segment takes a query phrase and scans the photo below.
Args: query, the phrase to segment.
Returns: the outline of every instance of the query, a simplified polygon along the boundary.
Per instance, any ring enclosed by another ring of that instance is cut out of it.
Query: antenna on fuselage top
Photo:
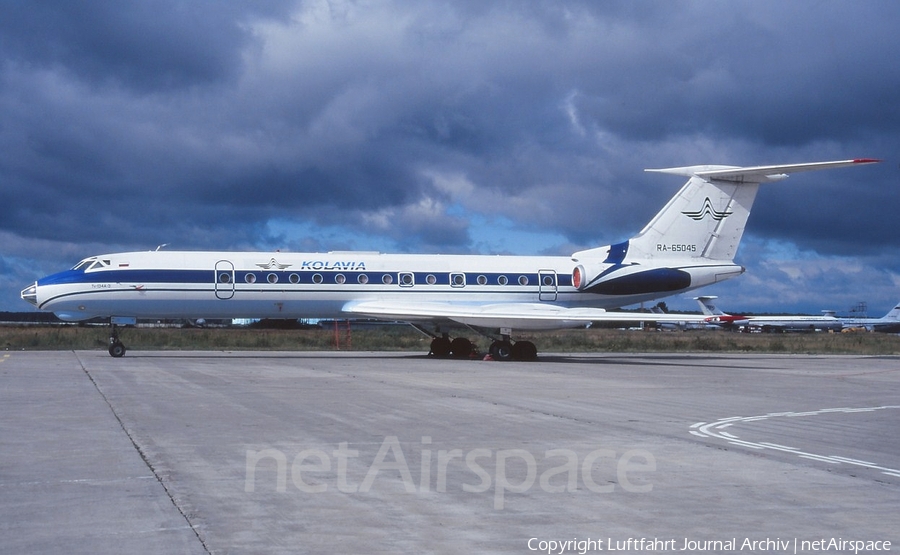
[[[169,245],[169,243],[165,243],[165,244],[158,245],[155,250],[155,251],[159,251],[165,247]]]

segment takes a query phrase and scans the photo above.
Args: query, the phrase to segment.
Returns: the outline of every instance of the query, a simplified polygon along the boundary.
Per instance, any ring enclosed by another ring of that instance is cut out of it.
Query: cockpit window
[[[96,258],[89,258],[83,260],[71,269],[74,270],[80,270],[84,269],[91,264],[91,263],[96,262]]]
[[[80,270],[89,271],[109,267],[112,261],[108,259],[100,260],[95,257],[90,257],[92,258],[85,259],[80,262],[74,267],[71,269],[76,270]]]

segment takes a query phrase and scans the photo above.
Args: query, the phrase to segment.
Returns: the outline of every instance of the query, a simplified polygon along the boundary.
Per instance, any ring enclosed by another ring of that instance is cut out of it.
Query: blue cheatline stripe
[[[78,283],[107,283],[130,282],[161,283],[209,283],[213,281],[215,273],[211,270],[111,270],[88,272],[70,270],[48,276],[37,281],[39,286]]]

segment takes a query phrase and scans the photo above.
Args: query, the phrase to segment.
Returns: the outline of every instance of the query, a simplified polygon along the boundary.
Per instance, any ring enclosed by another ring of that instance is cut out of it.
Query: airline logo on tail
[[[693,212],[685,211],[681,213],[694,220],[700,221],[708,215],[713,219],[717,221],[723,220],[723,219],[732,214],[732,212],[727,210],[721,211],[716,211],[713,207],[709,197],[706,197],[702,208],[698,211]]]

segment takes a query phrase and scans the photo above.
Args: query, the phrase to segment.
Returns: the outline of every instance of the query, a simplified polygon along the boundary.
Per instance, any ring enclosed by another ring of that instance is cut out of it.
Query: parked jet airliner
[[[700,305],[702,311],[707,317],[707,321],[727,328],[754,330],[766,332],[782,332],[841,331],[843,327],[843,322],[835,317],[833,311],[822,311],[827,313],[821,316],[798,315],[794,316],[760,316],[727,314],[713,304],[714,296],[702,296],[694,298]]]
[[[60,318],[75,321],[98,317],[108,318],[112,328],[108,352],[118,358],[126,351],[118,336],[117,325],[133,323],[139,318],[369,318],[407,321],[432,336],[432,354],[468,356],[473,346],[465,337],[452,340],[439,327],[451,323],[462,324],[477,331],[500,330],[489,350],[495,359],[535,359],[538,351],[532,342],[511,340],[512,329],[537,330],[584,326],[594,321],[647,321],[648,315],[605,311],[688,291],[740,275],[745,269],[733,261],[760,183],[782,180],[790,173],[862,165],[879,160],[859,159],[840,161],[756,167],[698,166],[646,170],[689,177],[688,181],[638,234],[625,242],[576,252],[570,256],[402,255],[361,252],[289,253],[151,251],[112,254],[88,257],[69,270],[41,278],[21,292],[21,297],[40,309],[55,312]],[[685,320],[685,315],[653,315],[652,321]]]
[[[854,329],[864,329],[868,331],[887,333],[900,333],[900,301],[896,306],[892,309],[884,316],[880,318],[839,318],[845,330]]]

